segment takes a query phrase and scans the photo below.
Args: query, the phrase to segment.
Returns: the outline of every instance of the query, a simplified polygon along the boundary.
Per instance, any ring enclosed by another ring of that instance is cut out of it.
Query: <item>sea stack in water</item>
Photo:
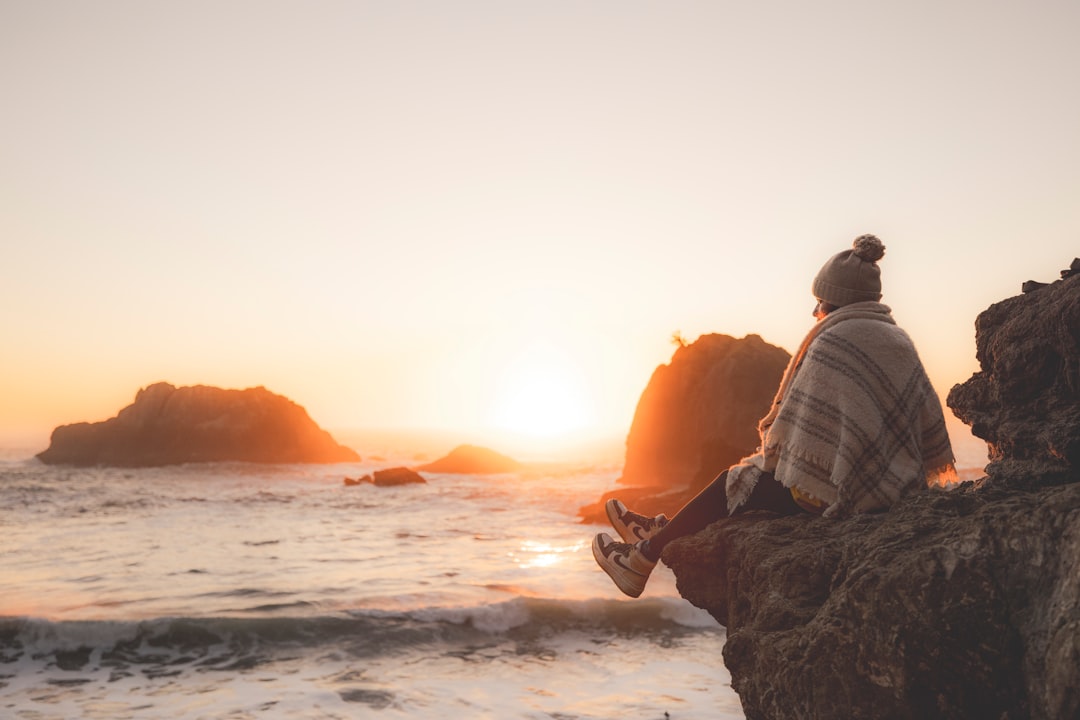
[[[957,489],[910,496],[887,513],[859,515],[841,522],[807,515],[782,519],[756,512],[724,520],[668,546],[662,558],[674,571],[680,593],[728,628],[724,659],[749,720],[794,718],[877,719],[974,718],[1055,720],[1080,716],[1080,433],[1080,276],[1072,276],[990,307],[976,322],[980,372],[950,393],[949,406],[991,445],[990,478]]]
[[[739,339],[721,334],[707,334],[690,344],[680,343],[669,364],[657,367],[639,400],[626,442],[625,462],[619,482],[623,487],[601,498],[598,503],[580,509],[583,521],[606,522],[603,506],[608,497],[617,496],[636,511],[652,515],[663,512],[670,516],[721,472],[754,452],[759,440],[757,423],[768,411],[790,357],[787,351],[764,341],[758,334]]]
[[[462,474],[496,474],[514,472],[521,468],[521,464],[513,459],[487,448],[469,445],[462,445],[455,448],[447,455],[433,462],[420,466],[418,470],[433,473]]]
[[[409,484],[425,484],[426,480],[418,473],[406,467],[396,467],[377,471],[369,475],[356,479],[346,477],[343,482],[347,486],[353,486],[369,484],[379,487],[391,487]]]
[[[116,417],[102,422],[65,425],[54,429],[49,448],[37,456],[44,463],[90,466],[144,467],[196,462],[241,461],[267,463],[327,463],[356,461],[360,459],[356,452],[339,444],[310,418],[303,407],[262,387],[234,390],[206,386],[178,387],[162,382],[139,391],[133,404],[121,410]]]

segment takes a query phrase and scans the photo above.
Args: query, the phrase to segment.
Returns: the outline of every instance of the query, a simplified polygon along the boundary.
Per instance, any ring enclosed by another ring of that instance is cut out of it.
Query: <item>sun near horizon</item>
[[[551,438],[594,429],[595,417],[592,398],[582,370],[570,355],[559,348],[537,344],[525,348],[502,368],[495,379],[495,391],[488,410],[488,421],[494,429],[536,439]]]

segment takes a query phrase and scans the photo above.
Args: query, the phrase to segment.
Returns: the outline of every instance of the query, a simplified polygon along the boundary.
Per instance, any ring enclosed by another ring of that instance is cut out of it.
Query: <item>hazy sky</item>
[[[44,444],[55,424],[108,418],[151,382],[268,388],[297,400],[325,428],[423,426],[486,433],[499,429],[626,433],[638,397],[655,367],[671,358],[671,334],[752,333],[792,350],[812,323],[809,284],[823,262],[863,231],[882,237],[884,300],[915,339],[940,394],[975,370],[973,322],[986,305],[1017,293],[1024,279],[1054,280],[1080,249],[1080,2],[865,2],[496,1],[354,2],[57,2],[0,0],[0,433]]]

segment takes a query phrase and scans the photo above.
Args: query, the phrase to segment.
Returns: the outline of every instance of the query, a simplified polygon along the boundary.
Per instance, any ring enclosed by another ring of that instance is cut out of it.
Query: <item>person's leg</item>
[[[726,490],[727,472],[724,471],[690,501],[665,525],[649,538],[636,543],[618,542],[605,533],[600,533],[594,538],[592,549],[595,560],[624,593],[632,597],[638,597],[644,589],[650,574],[667,544],[676,539],[699,532],[712,523],[728,516]],[[784,515],[794,514],[803,511],[792,498],[789,491],[770,473],[765,473],[759,479],[747,501],[737,510],[766,510]]]
[[[694,534],[716,521],[728,515],[726,489],[727,470],[690,501],[653,536],[639,545],[639,549],[646,558],[652,561],[658,560],[664,548],[672,540]],[[786,516],[804,512],[791,496],[790,490],[781,484],[770,471],[762,474],[745,503],[736,509],[736,514],[752,510],[765,510]]]
[[[712,523],[727,516],[727,500],[726,489],[727,471],[724,471],[692,499],[653,536],[639,545],[639,549],[646,558],[654,562],[659,558],[665,546],[673,540],[699,532]]]
[[[789,488],[785,487],[772,473],[764,473],[755,486],[746,502],[735,510],[735,514],[755,510],[766,510],[784,516],[797,514],[805,512],[795,501]]]
[[[670,541],[701,530],[712,522],[726,515],[726,481],[727,475],[726,470],[682,508],[679,513],[649,538],[635,543],[619,542],[605,533],[598,533],[592,542],[592,552],[597,563],[611,578],[622,592],[632,597],[640,596],[663,548]],[[661,523],[652,523],[647,529],[650,533]],[[618,520],[623,523],[624,519],[621,515]]]

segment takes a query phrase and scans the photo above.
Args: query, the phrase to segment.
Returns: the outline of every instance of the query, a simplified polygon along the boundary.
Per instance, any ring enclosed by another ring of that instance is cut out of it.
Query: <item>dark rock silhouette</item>
[[[1075,718],[1080,710],[1080,501],[1078,483],[1031,493],[976,490],[971,484],[953,493],[937,492],[907,498],[889,513],[859,516],[840,522],[806,516],[768,519],[764,513],[751,513],[714,524],[701,533],[669,544],[662,559],[675,571],[679,592],[693,604],[706,609],[728,630],[723,656],[747,718],[897,719],[956,718]]]
[[[1080,258],[1074,258],[1069,267],[1060,271],[1060,276],[1062,280],[1080,274]],[[1029,280],[1022,283],[1022,292],[1025,293],[1033,292],[1049,286],[1051,283]]]
[[[626,442],[626,456],[619,489],[602,497],[598,503],[580,509],[584,522],[606,522],[602,504],[615,495],[639,512],[672,514],[726,468],[754,452],[759,440],[756,423],[767,413],[791,355],[754,334],[738,339],[722,334],[709,334],[688,345],[681,344],[668,364],[657,367],[640,398]]]
[[[991,460],[986,472],[991,478],[1019,482],[1024,485],[1039,484],[1065,479],[1080,465],[1080,275],[1073,274],[1047,285],[1043,289],[995,303],[976,319],[977,356],[981,370],[949,392],[948,405],[959,418],[971,426],[973,434],[988,441]]]
[[[358,479],[345,478],[344,485],[353,486],[364,484],[372,484],[379,487],[389,487],[410,484],[425,484],[426,480],[418,473],[406,467],[397,467],[376,471],[370,475],[366,475]]]
[[[356,452],[339,444],[312,421],[303,407],[262,387],[239,390],[229,390],[206,386],[176,387],[162,381],[139,391],[133,404],[124,408],[113,418],[102,422],[65,425],[54,429],[49,448],[36,456],[44,463],[82,466],[144,467],[196,462],[240,461],[266,463],[328,463],[356,461],[360,459]]]
[[[887,513],[860,515],[840,522],[807,515],[783,519],[755,512],[716,522],[704,531],[668,545],[662,558],[675,572],[680,593],[728,628],[724,657],[749,720],[792,718],[934,718],[1055,719],[1080,717],[1080,463],[1076,454],[1080,435],[1080,382],[1080,277],[1072,277],[990,307],[976,322],[981,372],[949,394],[949,406],[991,444],[990,478],[950,491],[939,490],[906,498]]]
[[[470,445],[462,445],[455,448],[447,455],[433,462],[419,466],[417,470],[433,473],[460,474],[497,474],[518,471],[522,467],[518,461],[487,448]]]

